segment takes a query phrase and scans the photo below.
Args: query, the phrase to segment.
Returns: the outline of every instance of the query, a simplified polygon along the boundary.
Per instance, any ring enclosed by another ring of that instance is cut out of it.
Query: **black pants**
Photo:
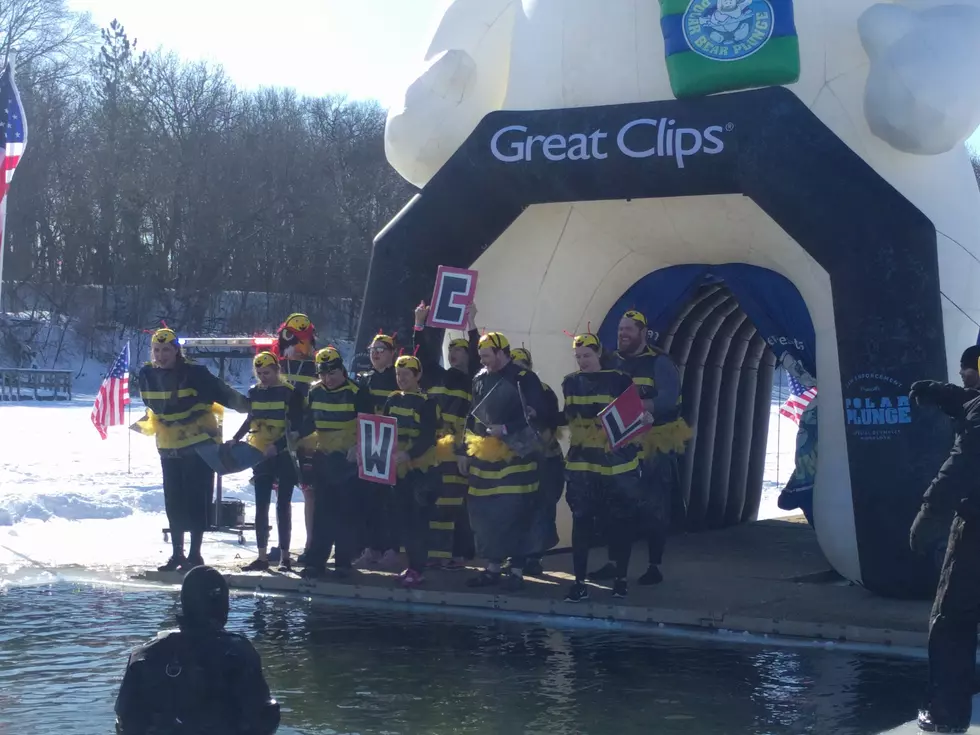
[[[643,464],[643,482],[649,494],[645,515],[644,532],[648,546],[649,564],[657,566],[662,563],[671,521],[671,500],[678,477],[676,456],[672,454],[658,454],[647,458]]]
[[[214,485],[214,471],[194,450],[178,456],[161,456],[165,508],[171,533],[175,535],[187,532],[202,534],[207,529],[209,512]]]
[[[947,549],[931,614],[928,645],[929,664],[928,707],[935,723],[952,725],[969,723],[972,711],[972,697],[975,691],[977,628],[980,623],[980,519],[956,516],[952,524]]]
[[[359,520],[358,495],[360,484],[353,467],[342,454],[325,455],[318,452],[313,459],[314,499],[314,510],[312,532],[308,545],[308,565],[323,568],[333,551],[335,558],[335,567],[339,569],[349,569],[358,543],[358,526]]]
[[[617,578],[626,578],[634,539],[639,529],[646,530],[648,514],[647,487],[638,472],[606,477],[597,473],[575,471],[567,473],[567,493],[566,498],[573,515],[572,543],[573,551],[573,569],[576,581],[583,582],[586,576],[589,551],[597,543],[607,545],[610,558],[615,565]]]
[[[274,457],[264,460],[254,468],[254,486],[256,503],[255,520],[257,547],[264,548],[268,545],[269,535],[269,514],[273,482],[278,481],[276,507],[277,527],[279,548],[284,552],[288,552],[290,547],[292,512],[291,502],[296,478],[296,472],[289,452],[281,452]]]
[[[371,482],[363,481],[361,486],[360,501],[360,510],[362,534],[362,546],[377,552],[384,552],[390,549],[397,550],[399,542],[395,517],[393,487]]]
[[[429,525],[436,494],[426,473],[413,469],[403,478],[398,480],[398,484],[393,488],[394,492],[395,515],[398,523],[398,536],[405,548],[408,559],[408,567],[421,573],[425,567],[429,543]]]

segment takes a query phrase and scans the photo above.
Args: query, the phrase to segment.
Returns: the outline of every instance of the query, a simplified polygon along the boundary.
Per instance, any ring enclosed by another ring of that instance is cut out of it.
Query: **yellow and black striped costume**
[[[409,471],[415,470],[426,472],[434,467],[436,463],[435,441],[437,421],[437,406],[425,393],[417,392],[396,391],[390,395],[383,408],[383,415],[396,418],[398,425],[398,451],[406,452],[410,458],[408,462],[398,464],[398,479],[404,478]]]
[[[312,359],[280,359],[280,366],[282,378],[298,390],[300,395],[305,399],[313,383],[317,381],[316,362]]]
[[[446,368],[439,363],[437,346],[432,344],[435,335],[442,334],[439,330],[425,328],[414,331],[415,354],[422,365],[423,386],[430,398],[435,401],[439,409],[436,433],[436,456],[438,476],[440,485],[434,514],[430,524],[430,541],[429,558],[435,560],[447,560],[452,558],[457,525],[462,519],[468,479],[459,473],[457,455],[465,455],[465,436],[466,422],[472,399],[472,375],[452,367]],[[466,344],[470,354],[470,366],[479,366],[477,344],[480,336],[476,330],[471,330]],[[462,340],[453,343],[458,345]]]
[[[287,449],[286,432],[288,426],[291,431],[297,432],[301,430],[304,418],[304,396],[290,384],[282,380],[279,384],[267,387],[260,384],[253,385],[248,392],[249,406],[248,418],[245,427],[248,434],[246,442],[262,452],[270,445],[276,445],[280,452]]]
[[[694,434],[682,415],[682,395],[676,367],[669,356],[662,351],[648,345],[636,355],[623,355],[619,352],[613,353],[611,366],[628,374],[636,385],[641,399],[654,401],[654,426],[642,436],[643,457],[653,458],[657,454],[684,454],[686,443]],[[658,386],[657,373],[666,376],[666,371],[671,371],[671,386]]]
[[[492,561],[522,556],[535,551],[535,542],[530,538],[532,518],[537,502],[536,494],[539,490],[539,451],[527,449],[526,444],[516,452],[513,448],[522,435],[527,436],[529,431],[518,387],[523,394],[527,405],[540,417],[547,413],[542,386],[536,375],[511,362],[498,372],[482,371],[475,377],[473,387],[473,411],[484,418],[469,417],[466,439],[469,462],[469,486],[467,500],[470,522],[476,537],[478,555]],[[490,435],[490,426],[502,425],[507,433],[502,439]]]
[[[359,388],[367,393],[370,403],[370,414],[382,415],[386,402],[391,394],[399,390],[395,375],[395,370],[393,366],[383,371],[372,371],[365,376],[359,384]]]
[[[132,427],[142,434],[155,437],[157,447],[163,454],[182,454],[194,446],[206,442],[220,442],[220,437],[216,415],[221,413],[223,406],[242,412],[248,409],[248,399],[211,373],[205,366],[193,363],[181,357],[173,369],[163,369],[148,363],[141,368],[137,380],[141,398],[146,407],[145,415]]]
[[[371,411],[370,399],[352,380],[348,379],[336,389],[329,389],[321,382],[314,383],[310,389],[307,399],[307,409],[306,431],[312,432],[316,452],[325,455],[343,455],[345,462],[347,452],[357,444],[357,413]]]

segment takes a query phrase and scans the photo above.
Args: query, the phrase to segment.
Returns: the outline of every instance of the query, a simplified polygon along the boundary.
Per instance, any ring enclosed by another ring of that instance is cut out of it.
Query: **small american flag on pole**
[[[779,413],[798,424],[803,413],[811,401],[817,394],[817,389],[815,386],[807,389],[792,375],[788,375],[788,379],[790,388],[790,395],[780,408]]]
[[[129,373],[130,351],[128,342],[116,359],[107,375],[103,381],[93,407],[91,419],[103,440],[107,438],[107,427],[125,424],[125,407],[130,404],[129,385]]]

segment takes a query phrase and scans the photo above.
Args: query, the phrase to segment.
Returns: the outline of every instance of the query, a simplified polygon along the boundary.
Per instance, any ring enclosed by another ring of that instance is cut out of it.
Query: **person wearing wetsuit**
[[[365,524],[364,551],[354,564],[361,565],[381,565],[392,570],[400,565],[396,524],[392,504],[394,500],[391,487],[374,483],[365,482],[361,492]],[[369,349],[372,370],[359,383],[359,387],[370,400],[371,414],[382,415],[387,398],[398,389],[394,366],[395,355],[395,337],[379,333],[374,338]]]
[[[977,631],[980,624],[980,372],[980,346],[970,346],[961,357],[961,376],[965,387],[934,381],[917,381],[911,386],[910,397],[919,405],[934,405],[953,419],[955,439],[949,456],[924,494],[922,506],[910,530],[910,547],[917,553],[933,556],[942,539],[947,539],[938,585],[930,617],[928,648],[929,674],[926,705],[918,714],[919,729],[929,732],[965,733],[971,724],[972,698],[975,691]]]
[[[572,538],[574,582],[564,600],[577,603],[589,599],[589,588],[585,585],[589,553],[594,538],[600,538],[606,543],[614,569],[612,596],[623,599],[628,593],[627,574],[633,539],[644,516],[644,506],[651,500],[642,483],[641,446],[639,437],[614,450],[598,415],[632,385],[630,375],[619,370],[602,368],[600,343],[594,334],[586,333],[573,337],[573,347],[579,371],[565,376],[562,386],[564,405],[562,423],[569,428],[570,442],[565,464],[567,483],[566,499],[573,516]]]
[[[678,457],[684,453],[692,432],[682,415],[682,399],[680,373],[672,358],[666,353],[649,345],[647,341],[647,319],[642,313],[631,309],[623,315],[618,327],[618,351],[612,354],[607,366],[628,373],[636,385],[645,408],[654,418],[654,426],[643,435],[643,480],[652,501],[645,505],[648,516],[641,535],[646,538],[648,549],[648,569],[636,582],[641,585],[659,584],[663,578],[660,570],[671,520],[671,500],[679,480]],[[589,575],[592,580],[607,580],[615,577],[615,566],[611,563]]]
[[[539,459],[543,445],[537,430],[534,416],[546,416],[547,409],[541,382],[534,373],[520,368],[512,361],[509,340],[502,333],[492,332],[481,336],[478,353],[484,367],[473,380],[473,407],[467,421],[466,456],[459,458],[461,473],[466,473],[469,483],[467,503],[471,526],[474,530],[478,556],[487,560],[487,567],[475,577],[466,581],[468,586],[481,588],[499,584],[507,591],[520,590],[524,585],[523,570],[527,555],[538,550],[538,545],[531,537],[535,512],[538,507],[539,477]],[[501,580],[501,564],[507,558],[512,559],[509,573]]]
[[[221,441],[216,416],[224,406],[243,413],[248,412],[249,400],[211,373],[205,366],[193,363],[183,355],[176,333],[167,327],[156,331],[151,338],[151,361],[142,367],[137,378],[141,398],[146,408],[145,415],[131,426],[132,430],[147,436],[154,436],[161,460],[165,506],[174,553],[158,571],[185,571],[202,564],[201,547],[208,522],[214,484],[214,472],[195,450],[197,446]],[[184,532],[190,532],[190,552],[184,556]]]
[[[279,571],[290,571],[291,562],[289,549],[292,523],[291,497],[297,474],[296,460],[289,450],[287,433],[291,432],[297,437],[303,421],[305,400],[302,392],[284,379],[281,373],[279,359],[271,352],[261,352],[253,358],[253,367],[258,383],[252,386],[247,394],[250,404],[248,417],[233,438],[238,442],[248,433],[247,443],[264,453],[266,458],[253,468],[253,484],[255,492],[255,524],[258,558],[242,567],[242,571],[265,571],[269,569],[267,549],[269,537],[269,511],[274,483],[278,483],[276,510],[279,550]]]
[[[430,473],[436,464],[437,403],[420,390],[421,364],[416,357],[404,355],[395,360],[395,369],[399,389],[390,395],[384,406],[383,415],[396,418],[398,426],[398,444],[395,459],[397,466],[397,483],[394,489],[394,515],[398,524],[398,535],[406,550],[408,564],[399,576],[402,586],[409,588],[422,584],[427,554],[431,511],[439,488]]]
[[[270,351],[278,358],[283,379],[295,388],[299,396],[305,399],[311,385],[317,379],[314,358],[316,350],[316,330],[309,317],[301,313],[294,313],[289,315],[277,329],[277,340]],[[315,498],[312,481],[312,455],[315,448],[315,437],[307,436],[300,439],[296,448],[301,467],[299,472],[294,473],[294,485],[280,487],[277,481],[274,485],[277,495],[277,509],[281,502],[291,503],[294,486],[299,484],[304,500],[304,522],[307,538],[306,547],[297,559],[298,564],[305,563],[305,555],[312,532]],[[280,550],[277,546],[269,555],[269,560],[273,562],[280,561]],[[310,473],[308,479],[303,472]]]
[[[197,566],[185,576],[180,594],[181,604],[177,630],[163,631],[154,640],[135,649],[130,656],[115,704],[116,735],[179,735],[185,733],[206,733],[210,735],[274,735],[280,723],[280,706],[272,696],[263,674],[260,656],[247,637],[225,631],[229,610],[228,586],[220,573],[211,567]]]
[[[364,519],[360,516],[359,495],[362,489],[357,470],[357,413],[371,413],[370,398],[348,376],[339,352],[333,346],[318,350],[315,358],[320,378],[310,389],[307,408],[307,427],[316,433],[317,447],[313,459],[316,495],[316,509],[310,546],[302,576],[308,580],[326,576],[326,564],[333,550],[335,557],[334,574],[341,578],[350,576],[353,556]]]
[[[449,369],[441,366],[441,331],[424,326],[430,308],[423,303],[415,311],[415,327],[414,338],[415,354],[422,367],[422,387],[439,408],[436,449],[437,468],[433,472],[433,479],[439,487],[430,525],[429,567],[450,570],[465,569],[465,559],[474,557],[472,533],[469,527],[465,503],[467,480],[459,472],[456,457],[465,445],[465,426],[472,399],[472,381],[480,365],[478,350],[479,334],[475,326],[476,309],[473,303],[467,306],[468,339],[452,339],[449,344]]]
[[[545,416],[536,417],[544,446],[539,466],[540,478],[539,506],[532,527],[531,537],[537,545],[533,553],[529,553],[523,572],[528,576],[538,576],[543,574],[542,560],[545,552],[557,545],[559,538],[556,525],[557,507],[565,488],[564,467],[564,457],[557,435],[560,413],[558,398],[554,391],[542,381],[546,409]],[[533,371],[533,361],[530,351],[525,347],[511,349],[511,358],[517,366],[528,371]]]

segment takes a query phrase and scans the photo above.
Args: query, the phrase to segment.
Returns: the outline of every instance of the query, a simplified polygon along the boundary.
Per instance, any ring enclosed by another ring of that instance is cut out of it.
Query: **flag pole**
[[[130,396],[126,407],[127,415],[127,474],[131,474],[131,441],[133,432],[128,428],[132,426],[131,415],[132,401],[131,390],[126,393]],[[130,355],[129,365],[127,365],[127,372],[131,373],[131,357]],[[126,345],[130,346],[129,341]]]
[[[7,219],[7,202],[9,194],[9,186],[7,191],[4,195],[2,201],[0,201],[0,314],[4,313],[2,306],[2,297],[3,275],[4,256],[6,245]],[[7,56],[7,64],[9,67],[11,86],[16,89],[14,74],[16,59],[16,50],[10,49]],[[25,135],[25,145],[26,143],[26,119],[23,120]]]

